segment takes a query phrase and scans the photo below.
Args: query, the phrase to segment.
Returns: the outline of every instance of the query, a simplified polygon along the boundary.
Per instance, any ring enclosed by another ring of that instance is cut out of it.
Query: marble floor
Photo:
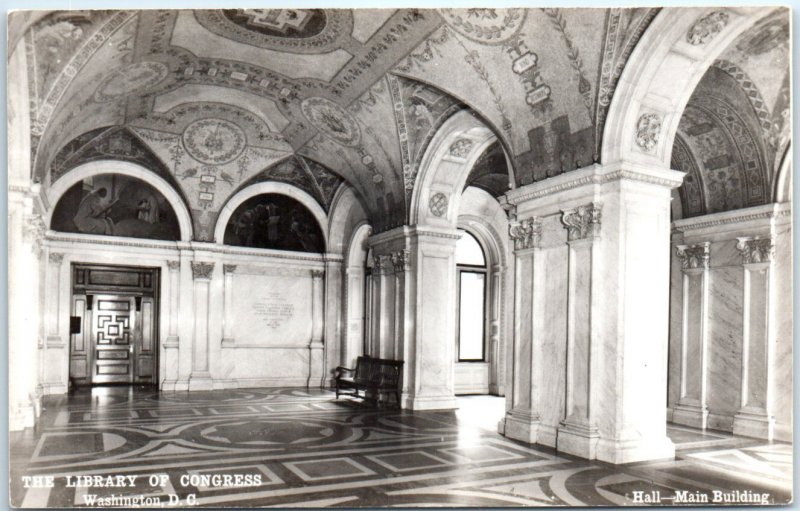
[[[26,507],[74,507],[91,505],[105,507],[167,506],[248,507],[464,507],[621,505],[646,504],[658,495],[661,504],[696,503],[705,496],[738,499],[727,503],[770,504],[787,503],[791,497],[792,446],[670,426],[669,434],[679,447],[675,461],[639,463],[617,466],[583,460],[508,440],[494,432],[503,410],[502,399],[480,396],[461,398],[458,412],[411,412],[388,408],[372,408],[349,398],[336,399],[330,391],[301,389],[256,389],[185,393],[161,393],[146,389],[110,387],[79,391],[73,395],[47,400],[37,429],[11,434],[10,453],[11,505]]]

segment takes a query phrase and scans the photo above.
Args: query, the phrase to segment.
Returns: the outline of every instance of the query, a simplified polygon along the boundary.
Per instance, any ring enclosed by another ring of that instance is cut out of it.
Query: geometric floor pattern
[[[125,507],[166,505],[220,507],[489,507],[619,505],[646,504],[657,495],[663,504],[692,504],[716,497],[738,499],[732,503],[781,504],[791,500],[792,472],[792,446],[670,426],[669,434],[678,447],[675,461],[647,462],[618,466],[586,461],[539,447],[508,440],[483,423],[471,421],[488,402],[486,398],[460,399],[462,411],[416,412],[370,407],[349,398],[337,400],[330,391],[301,389],[256,389],[164,394],[152,390],[111,387],[79,391],[73,395],[49,399],[36,430],[11,434],[11,504],[23,507]]]

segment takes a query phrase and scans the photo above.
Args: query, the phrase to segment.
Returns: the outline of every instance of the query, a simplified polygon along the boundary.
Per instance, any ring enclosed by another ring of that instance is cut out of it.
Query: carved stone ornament
[[[601,208],[599,204],[593,202],[588,204],[580,206],[574,209],[562,211],[562,216],[561,220],[563,224],[568,231],[568,240],[571,241],[585,239],[599,234],[601,215]]]
[[[542,229],[541,221],[536,217],[532,217],[516,222],[512,222],[509,226],[509,237],[513,240],[515,250],[523,250],[538,246],[541,239]]]
[[[312,270],[311,273],[313,279],[320,279],[324,277],[324,271],[322,270]]]
[[[171,260],[166,262],[169,270],[172,271],[178,271],[180,268],[180,261],[177,261]]]
[[[474,141],[464,138],[455,141],[449,148],[449,155],[456,158],[463,159],[467,158],[471,150],[474,145]]]
[[[24,219],[23,230],[23,240],[31,244],[34,252],[38,258],[41,252],[41,244],[46,230],[46,226],[41,215],[34,214],[32,215],[26,215]]]
[[[696,46],[705,44],[712,40],[718,34],[722,31],[729,21],[729,14],[723,11],[714,11],[700,18],[692,25],[687,33],[686,39],[691,44]]]
[[[214,269],[215,263],[203,262],[198,262],[192,261],[191,264],[192,274],[194,279],[210,279]]]
[[[233,264],[223,264],[223,272],[226,274],[231,274],[235,272],[237,268],[237,265]]]
[[[647,113],[640,116],[637,124],[636,137],[636,144],[644,150],[649,152],[657,145],[661,128],[664,119],[659,115],[654,113]]]
[[[433,195],[430,199],[429,204],[429,208],[432,214],[437,217],[443,217],[447,211],[448,204],[448,200],[447,196],[443,193],[440,192]]]
[[[753,238],[747,237],[739,237],[736,247],[742,256],[743,264],[751,264],[766,263],[771,261],[774,249],[774,246],[771,238],[763,238],[757,237]]]
[[[408,249],[404,249],[400,251],[392,254],[391,258],[395,273],[400,273],[406,271],[410,268],[410,253]]]
[[[710,260],[710,242],[701,243],[689,246],[685,245],[677,245],[677,255],[681,260],[683,270],[684,269],[696,269],[701,268],[705,269],[709,268]]]
[[[56,265],[60,265],[63,261],[64,255],[63,253],[53,252],[51,252],[48,257],[48,260],[52,263]]]

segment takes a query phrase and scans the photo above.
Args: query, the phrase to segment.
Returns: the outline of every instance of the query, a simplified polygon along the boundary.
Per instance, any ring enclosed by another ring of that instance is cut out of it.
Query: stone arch
[[[618,164],[622,162],[665,168],[669,168],[672,147],[682,113],[696,87],[708,69],[735,39],[767,14],[764,9],[741,7],[665,8],[655,18],[643,35],[626,64],[611,102],[603,135],[601,159],[603,164]]]
[[[331,202],[328,219],[328,234],[329,244],[327,249],[328,253],[346,254],[352,234],[359,225],[367,220],[367,214],[356,192],[352,187],[345,185],[339,187]]]
[[[139,179],[152,186],[166,198],[176,215],[180,229],[180,240],[185,241],[191,241],[193,236],[191,216],[188,208],[177,191],[165,180],[144,167],[134,163],[115,160],[100,160],[82,164],[67,172],[54,182],[46,193],[47,207],[46,225],[50,225],[55,207],[62,195],[74,185],[83,180],[90,177],[103,174],[118,174]]]
[[[409,213],[411,225],[427,225],[445,228],[455,228],[457,221],[460,201],[469,173],[477,160],[489,146],[497,140],[496,135],[479,119],[468,111],[460,111],[448,119],[441,127],[429,144],[421,161],[419,172],[413,189]]]
[[[791,144],[789,144],[786,149],[781,161],[777,176],[775,182],[773,193],[773,200],[778,203],[790,201],[792,196],[792,157]]]
[[[253,184],[239,191],[228,200],[220,212],[214,231],[214,241],[219,244],[223,243],[226,228],[231,216],[240,204],[257,195],[272,193],[284,195],[295,199],[308,209],[317,221],[324,238],[325,247],[328,248],[328,217],[317,201],[309,194],[289,184],[269,181]]]

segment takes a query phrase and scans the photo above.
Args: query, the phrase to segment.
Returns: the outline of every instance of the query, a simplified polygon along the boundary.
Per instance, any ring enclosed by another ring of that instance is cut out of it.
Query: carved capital
[[[395,273],[400,273],[406,271],[410,269],[410,253],[408,249],[404,249],[400,251],[392,254],[391,258]]]
[[[175,261],[171,260],[166,262],[169,270],[172,271],[179,271],[180,267],[180,261]]]
[[[373,255],[373,273],[379,275],[384,275],[390,273],[393,268],[392,263],[392,256],[387,254],[380,255]]]
[[[587,238],[591,236],[599,235],[601,216],[601,208],[599,204],[593,202],[588,204],[580,206],[574,209],[562,211],[562,216],[561,220],[564,226],[568,231],[568,240],[573,241]]]
[[[202,279],[211,279],[215,263],[211,262],[200,262],[192,261],[191,263],[192,275],[195,280]]]
[[[48,260],[52,263],[56,265],[61,265],[65,254],[56,252],[51,252],[48,257]]]
[[[755,237],[739,237],[736,247],[742,257],[743,264],[749,264],[766,263],[771,261],[774,249],[772,238],[761,238],[757,236]]]
[[[23,236],[23,240],[31,244],[38,257],[41,249],[41,244],[46,230],[46,226],[40,214],[32,214],[30,215],[25,215],[24,219],[22,232]]]
[[[515,250],[522,250],[532,248],[538,246],[541,240],[542,229],[541,220],[537,217],[532,217],[518,221],[511,222],[509,226],[509,237],[513,240]]]
[[[729,20],[729,14],[723,11],[714,11],[700,18],[692,25],[687,33],[686,38],[689,43],[696,46],[706,44],[714,38],[725,28]]]
[[[237,265],[233,264],[223,264],[223,272],[226,274],[231,274],[235,272],[237,268]]]
[[[324,270],[312,270],[311,272],[312,278],[317,279],[322,279],[324,276]]]
[[[705,269],[709,268],[710,260],[710,241],[689,246],[685,245],[677,245],[677,255],[681,261],[683,269],[696,269],[701,268]]]

